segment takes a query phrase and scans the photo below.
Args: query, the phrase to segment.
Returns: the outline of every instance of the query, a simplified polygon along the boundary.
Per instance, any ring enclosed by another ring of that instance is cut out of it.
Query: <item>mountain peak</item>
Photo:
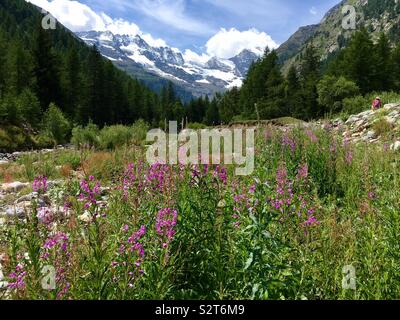
[[[245,49],[236,56],[230,59],[224,59],[216,57],[212,57],[204,64],[199,64],[189,61],[185,61],[183,54],[178,49],[166,46],[152,46],[139,35],[124,35],[114,34],[109,31],[90,31],[88,32],[78,32],[77,35],[79,37],[89,45],[95,45],[103,56],[114,62],[119,67],[129,72],[134,69],[136,71],[131,73],[133,76],[138,77],[137,70],[138,66],[145,71],[172,81],[190,91],[194,96],[213,95],[217,92],[222,92],[234,86],[240,86],[243,79],[246,75],[252,62],[260,56],[250,50]]]

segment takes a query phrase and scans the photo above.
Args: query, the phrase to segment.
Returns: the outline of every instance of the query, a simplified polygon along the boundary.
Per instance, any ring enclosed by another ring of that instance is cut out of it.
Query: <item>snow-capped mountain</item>
[[[261,50],[256,53],[249,50],[244,50],[238,55],[229,59],[222,59],[217,57],[213,57],[208,60],[203,62],[195,61],[185,61],[184,55],[177,49],[168,47],[155,47],[150,45],[139,35],[134,36],[124,35],[116,35],[108,31],[102,32],[94,31],[76,33],[78,36],[89,45],[95,45],[103,56],[114,62],[118,66],[136,77],[140,78],[137,73],[138,68],[143,68],[145,71],[172,81],[186,90],[190,92],[195,96],[206,95],[212,95],[218,92],[224,91],[235,86],[241,86],[243,80],[247,73],[252,62],[258,58]]]

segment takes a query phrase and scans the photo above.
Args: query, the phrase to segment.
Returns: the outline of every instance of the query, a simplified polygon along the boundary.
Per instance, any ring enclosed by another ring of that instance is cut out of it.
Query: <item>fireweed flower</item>
[[[225,185],[227,184],[227,172],[226,168],[225,168],[221,166],[217,166],[214,171],[213,174],[214,177],[218,179]]]
[[[59,288],[60,290],[57,294],[57,299],[61,299],[66,296],[70,288],[70,284],[67,280],[67,276],[69,269],[70,271],[71,263],[70,241],[68,235],[62,232],[56,232],[58,233],[51,234],[45,241],[41,250],[41,256],[40,258],[43,264],[46,264],[54,266],[56,271],[56,288]]]
[[[299,180],[303,180],[308,178],[309,170],[308,164],[305,164],[301,166],[300,167],[298,170],[298,174],[297,176]]]
[[[47,177],[43,176],[38,176],[40,177],[35,178],[32,187],[34,192],[40,193],[42,194],[46,193],[47,189]]]
[[[89,180],[83,180],[80,182],[81,192],[78,198],[80,202],[84,203],[83,207],[91,213],[93,219],[97,219],[97,218],[106,216],[105,212],[105,208],[104,204],[100,205],[99,201],[101,200],[101,196],[102,192],[101,189],[101,185],[99,181],[95,181],[94,177],[89,177]]]
[[[294,153],[296,150],[296,142],[290,136],[288,132],[285,132],[282,137],[282,144],[287,147],[289,147],[292,153]]]
[[[53,212],[48,208],[44,207],[38,209],[37,216],[38,220],[45,225],[50,226],[55,220],[55,216]]]
[[[375,200],[376,198],[376,194],[375,193],[371,191],[371,192],[368,193],[368,198],[371,200]]]
[[[352,164],[353,160],[353,152],[351,150],[347,150],[345,158],[347,164],[350,165]]]
[[[311,129],[307,129],[306,132],[307,135],[312,143],[316,143],[318,142],[318,138],[317,137]]]
[[[312,227],[319,225],[320,223],[315,216],[315,208],[309,204],[314,202],[311,195],[304,192],[304,189],[308,187],[307,181],[308,177],[308,165],[306,164],[299,166],[295,180],[290,180],[285,163],[279,166],[276,175],[276,184],[274,188],[272,188],[272,194],[269,200],[269,202],[273,209],[279,213],[279,219],[282,223],[287,219],[294,219],[298,221],[299,225],[306,229]]]
[[[166,208],[160,210],[157,215],[156,220],[156,224],[155,226],[157,234],[160,236],[163,243],[163,248],[166,248],[172,241],[176,232],[174,229],[177,223],[177,218],[178,214],[176,209]]]
[[[139,276],[143,274],[144,270],[142,269],[142,265],[144,261],[145,254],[144,245],[141,243],[146,233],[146,228],[143,224],[138,231],[132,233],[128,238],[124,238],[121,243],[115,259],[111,264],[111,265],[115,273],[114,276],[114,281],[117,282],[125,278],[126,274],[128,275],[127,284],[128,288],[133,288],[135,280],[137,280]],[[122,228],[124,230],[124,234],[128,232],[126,226]]]
[[[170,171],[170,166],[169,166],[165,164],[157,163],[152,165],[151,165],[149,170],[145,177],[146,185],[150,187],[153,191],[162,191],[167,184]]]
[[[25,289],[26,285],[25,281],[26,273],[22,264],[18,264],[13,272],[8,275],[9,280],[8,284],[8,288],[11,289],[21,290]]]

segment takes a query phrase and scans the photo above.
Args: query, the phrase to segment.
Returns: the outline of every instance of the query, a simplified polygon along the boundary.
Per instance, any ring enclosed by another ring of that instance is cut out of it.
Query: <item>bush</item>
[[[326,76],[317,84],[318,96],[318,100],[321,105],[325,107],[328,112],[337,112],[343,109],[343,105],[342,101],[346,98],[353,97],[359,93],[359,88],[354,82],[350,81],[343,77],[338,78],[331,76]]]
[[[51,103],[49,107],[44,116],[43,125],[43,133],[54,139],[58,143],[65,143],[70,132],[70,124],[68,120],[67,120],[62,112],[55,104]]]
[[[92,147],[98,147],[99,145],[99,134],[100,130],[99,130],[98,126],[92,123],[90,123],[85,127],[79,126],[74,128],[72,131],[72,137],[71,141],[76,147],[80,147],[84,145],[86,145]]]
[[[143,144],[143,143],[146,139],[147,133],[149,131],[150,127],[145,121],[140,119],[134,123],[131,129],[133,138],[132,139],[132,143],[139,146]]]
[[[377,137],[378,136],[386,136],[390,133],[392,132],[393,127],[384,117],[380,117],[373,125],[373,129]]]
[[[100,139],[99,145],[101,149],[106,150],[112,150],[117,148],[128,144],[131,140],[133,135],[133,131],[128,127],[121,125],[115,125],[113,126],[107,126],[103,128],[100,132],[99,141]]]
[[[345,98],[343,101],[343,112],[344,112],[349,115],[359,113],[371,108],[370,101],[366,98],[362,97],[364,96],[359,95],[352,98]]]
[[[137,145],[141,145],[146,138],[147,132],[149,129],[149,125],[141,119],[136,122],[130,127],[121,125],[107,126],[100,130],[97,126],[91,123],[84,128],[80,126],[73,129],[71,142],[78,147],[86,145],[87,146],[94,147],[101,150],[112,150],[131,143]]]
[[[33,138],[22,130],[22,129],[15,126],[5,126],[0,129],[0,152],[13,152],[17,150],[30,149],[35,147],[35,142],[31,139]]]
[[[50,148],[56,144],[57,144],[57,141],[53,138],[47,134],[43,133],[40,133],[36,138],[36,145],[39,149]]]

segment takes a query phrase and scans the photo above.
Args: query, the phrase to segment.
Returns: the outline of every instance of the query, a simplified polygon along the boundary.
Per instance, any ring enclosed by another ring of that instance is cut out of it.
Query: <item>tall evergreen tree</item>
[[[376,82],[375,73],[376,75],[376,54],[374,54],[374,45],[367,30],[363,28],[354,35],[345,51],[343,57],[344,59],[341,72],[351,80],[353,80],[364,94],[374,90],[374,85]]]
[[[302,88],[301,92],[302,98],[302,103],[301,110],[299,110],[299,116],[304,119],[308,120],[313,118],[321,114],[321,110],[319,108],[318,99],[317,84],[319,80],[320,76],[320,58],[315,47],[313,45],[309,45],[306,49],[304,55],[302,59],[300,76],[302,84]]]
[[[52,40],[51,36],[52,30],[44,30],[38,23],[34,36],[32,54],[34,62],[34,72],[37,82],[37,95],[43,108],[48,108],[49,104],[52,102],[59,104],[61,95],[60,90],[60,74],[58,58],[54,52],[52,45]]]
[[[393,87],[392,71],[391,48],[389,40],[387,36],[383,32],[380,36],[379,40],[374,51],[376,56],[376,64],[375,77],[376,83],[372,84],[375,90],[384,91],[390,91]]]
[[[81,103],[80,99],[82,92],[81,93],[82,82],[81,75],[80,71],[81,69],[78,52],[74,45],[67,53],[65,60],[63,76],[62,82],[64,112],[71,118],[73,118],[75,114]]]
[[[286,91],[285,95],[287,107],[286,107],[288,114],[295,117],[299,117],[301,114],[301,104],[302,106],[300,91],[301,87],[297,69],[293,64],[289,70],[286,80],[287,85],[286,86]]]

